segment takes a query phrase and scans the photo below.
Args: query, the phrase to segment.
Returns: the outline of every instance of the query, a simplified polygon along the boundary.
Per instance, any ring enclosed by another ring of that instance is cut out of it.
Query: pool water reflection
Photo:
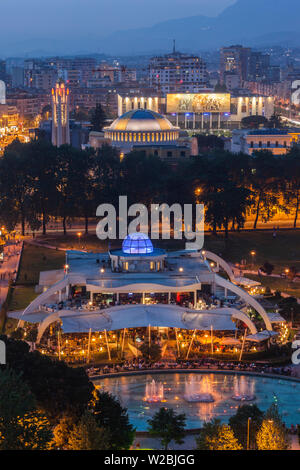
[[[186,428],[191,429],[199,428],[204,421],[208,421],[214,418],[218,418],[225,423],[235,413],[238,407],[243,401],[238,401],[233,397],[242,390],[245,396],[249,395],[254,396],[250,403],[254,403],[264,412],[276,399],[280,411],[287,426],[300,423],[300,383],[279,378],[269,378],[261,376],[253,376],[223,373],[175,373],[132,375],[99,379],[94,382],[96,386],[110,392],[118,398],[123,406],[127,408],[131,423],[140,431],[147,430],[147,420],[162,406],[171,407],[178,411],[186,413]],[[213,402],[191,402],[186,399],[186,391],[191,383],[194,395],[203,391],[203,384],[205,384],[205,392],[213,397]],[[163,385],[163,396],[161,400],[152,402],[146,399],[146,390],[149,395],[149,384],[153,384],[153,378],[158,383]],[[248,400],[243,402],[249,404]]]

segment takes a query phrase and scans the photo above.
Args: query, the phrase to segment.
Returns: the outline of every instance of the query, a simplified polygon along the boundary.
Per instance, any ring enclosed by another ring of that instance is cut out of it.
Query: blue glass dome
[[[129,254],[142,254],[153,253],[153,245],[151,241],[147,235],[146,234],[137,232],[138,233],[130,233],[124,240],[122,245],[122,249],[124,253]]]

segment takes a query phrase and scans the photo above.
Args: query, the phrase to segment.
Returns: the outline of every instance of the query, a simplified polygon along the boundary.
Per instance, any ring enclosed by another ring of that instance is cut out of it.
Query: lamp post
[[[80,249],[80,244],[82,233],[83,232],[77,232],[78,241],[79,247]]]
[[[247,429],[247,450],[250,450],[250,429],[251,417],[248,418]]]
[[[254,250],[253,249],[250,253],[252,258],[252,269],[254,266],[254,260],[256,255],[256,251]]]

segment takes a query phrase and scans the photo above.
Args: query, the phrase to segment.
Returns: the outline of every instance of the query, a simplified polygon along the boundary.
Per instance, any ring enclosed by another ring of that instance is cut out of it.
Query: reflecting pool
[[[174,372],[168,373],[132,375],[99,379],[94,381],[96,386],[111,393],[117,397],[123,406],[127,408],[131,423],[140,431],[147,431],[147,420],[162,406],[171,407],[186,414],[186,428],[191,429],[199,428],[204,421],[208,421],[214,418],[218,418],[225,423],[235,413],[239,405],[243,403],[254,403],[264,412],[275,400],[287,426],[300,423],[300,383],[282,379],[281,377],[271,378],[266,377],[224,373],[182,373]],[[202,399],[207,397],[211,399]]]

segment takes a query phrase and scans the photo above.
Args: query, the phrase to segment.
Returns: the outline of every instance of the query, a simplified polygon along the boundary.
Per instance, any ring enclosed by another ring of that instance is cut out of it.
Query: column
[[[58,291],[59,297],[59,302],[63,301],[62,300],[62,290],[60,290]]]
[[[197,300],[197,292],[195,289],[194,294],[194,308],[196,308]]]
[[[213,113],[210,113],[210,131],[212,129],[213,123],[212,118],[213,120]]]
[[[221,128],[221,113],[218,113],[218,130],[222,129]]]
[[[196,120],[196,116],[194,112],[193,114],[193,129],[195,129]]]
[[[170,304],[171,300],[171,292],[168,292],[168,304]]]
[[[201,117],[201,128],[203,131],[204,127],[204,115],[202,112]]]

